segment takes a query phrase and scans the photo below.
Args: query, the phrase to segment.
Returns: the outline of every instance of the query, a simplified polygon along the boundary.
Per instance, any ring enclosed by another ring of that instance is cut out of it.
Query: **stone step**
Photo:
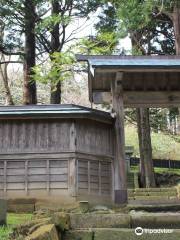
[[[33,213],[35,211],[35,207],[36,199],[34,198],[19,198],[17,199],[8,199],[7,202],[7,208],[8,212],[27,213]]]
[[[180,228],[180,213],[169,213],[171,212],[165,213],[151,213],[137,212],[133,212],[135,213],[131,213],[131,227],[133,228],[140,227],[138,226],[145,228],[156,228],[154,229],[161,228],[165,228],[176,229]]]
[[[170,203],[168,204],[178,203],[180,202],[179,198],[176,196],[130,196],[132,197],[128,197],[128,203],[132,202],[130,201],[134,201],[141,203],[145,203],[145,204],[149,202],[150,203],[165,204],[168,203],[166,204]]]
[[[148,204],[144,205],[132,204],[128,204],[127,208],[129,211],[134,210],[138,211],[155,212],[176,212],[180,211],[180,202],[177,204],[178,203],[174,204],[169,203],[169,204],[147,205]]]
[[[136,192],[132,193],[131,191],[130,195],[133,196],[131,195],[138,196],[177,196],[177,192]],[[129,197],[129,192],[128,195]]]
[[[133,190],[135,191],[133,192],[176,192],[177,194],[177,189],[175,188],[137,188]]]
[[[179,229],[173,230],[169,230],[168,233],[147,233],[145,229],[144,229],[142,234],[141,236],[137,236],[134,229],[120,229],[116,228],[114,229],[110,228],[102,229],[94,228],[96,229],[86,230],[81,230],[69,231],[65,234],[64,239],[65,240],[80,240],[78,239],[85,240],[140,240],[152,240],[156,239],[157,240],[179,240],[180,238],[180,231]]]
[[[165,200],[172,199],[176,199],[176,197],[172,198],[174,197],[164,196],[135,196],[135,199],[138,200],[156,200],[154,201],[159,200]]]
[[[153,198],[155,197],[147,198],[148,197],[144,198],[144,197],[138,199],[136,198],[132,198],[132,197],[128,199],[128,204],[132,204],[141,205],[139,204],[148,205],[154,205],[169,204],[179,204],[180,202],[180,200],[177,198],[167,198],[169,199],[161,197],[155,198],[157,197]]]
[[[150,228],[167,228],[178,229],[180,226],[180,213],[151,213],[137,212],[133,212],[130,214],[119,214],[114,213],[110,214],[97,214],[93,213],[89,214],[70,214],[70,217],[71,229],[79,229],[100,228],[135,228],[141,226],[139,227]]]
[[[0,226],[3,225],[7,224],[6,223],[7,211],[7,201],[4,199],[0,199]]]
[[[128,188],[132,188],[134,185],[134,183],[128,183],[127,186]]]
[[[130,228],[130,222],[131,218],[130,215],[126,214],[100,214],[90,213],[88,214],[70,214],[70,219],[71,227],[72,229],[91,228],[103,228],[110,227],[115,228],[113,227],[126,228]]]

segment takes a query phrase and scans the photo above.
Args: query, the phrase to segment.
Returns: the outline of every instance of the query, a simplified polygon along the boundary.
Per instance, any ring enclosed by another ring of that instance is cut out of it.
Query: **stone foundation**
[[[6,200],[2,199],[0,199],[0,225],[5,225],[6,223],[6,218],[7,208],[7,204]]]

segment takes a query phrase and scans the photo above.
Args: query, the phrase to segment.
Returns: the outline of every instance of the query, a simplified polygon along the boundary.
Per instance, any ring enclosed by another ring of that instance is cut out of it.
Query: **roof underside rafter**
[[[80,61],[87,61],[89,65],[89,89],[90,101],[94,103],[111,103],[112,98],[111,93],[111,81],[115,80],[117,72],[122,72],[123,76],[122,81],[124,97],[124,105],[127,107],[162,107],[179,106],[180,102],[180,57],[174,56],[88,56],[78,55],[77,58]]]

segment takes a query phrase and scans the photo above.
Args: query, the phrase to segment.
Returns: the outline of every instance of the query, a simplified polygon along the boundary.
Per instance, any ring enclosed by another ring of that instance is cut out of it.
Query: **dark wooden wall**
[[[70,127],[71,121],[51,120],[5,120],[0,120],[0,153],[23,152],[34,152],[55,151],[59,151],[69,150],[70,146]]]
[[[114,154],[113,152],[114,142],[113,144],[114,139],[113,134],[113,129],[111,125],[109,125],[93,121],[88,121],[78,120],[76,124],[77,146],[77,151],[90,152],[96,155],[98,154],[103,155],[111,156]]]
[[[64,120],[8,120],[0,121],[0,154],[3,153],[5,154],[10,153],[17,152],[23,153],[27,152],[31,153],[38,152],[67,152],[73,150],[71,142],[75,133],[77,139],[76,142],[76,149],[80,151],[92,153],[97,154],[104,154],[113,155],[113,142],[112,129],[111,125],[109,125],[90,120],[78,120],[75,122],[71,120],[66,119]],[[74,125],[72,128],[72,123]],[[73,133],[70,131],[74,131]]]
[[[107,196],[111,199],[113,186],[113,154],[114,142],[112,127],[110,124],[100,123],[93,120],[81,119],[60,119],[56,120],[0,120],[0,191],[4,192],[9,198],[26,197],[30,197],[45,198],[49,196],[62,197],[64,196],[75,197],[82,195]]]

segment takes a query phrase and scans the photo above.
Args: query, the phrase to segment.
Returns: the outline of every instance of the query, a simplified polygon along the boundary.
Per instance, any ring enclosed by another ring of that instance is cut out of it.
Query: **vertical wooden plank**
[[[69,158],[69,169],[68,173],[69,171],[68,184],[68,188],[69,192],[72,197],[76,197],[77,195],[77,171],[76,160],[75,158],[71,158],[70,160]]]
[[[38,121],[37,119],[36,124],[36,149],[37,149],[41,150],[41,146],[42,136],[41,135],[42,125],[39,119]]]
[[[7,192],[7,162],[8,161],[4,160],[4,192],[5,196]]]
[[[31,151],[34,151],[35,147],[35,140],[34,142],[35,136],[35,131],[34,127],[35,123],[32,121],[30,121],[29,124],[29,131],[30,129],[29,134],[29,149],[30,147]]]
[[[9,133],[11,129],[10,130],[10,125],[8,121],[6,121],[5,123],[4,121],[3,130],[3,152],[7,152],[9,150],[10,142],[8,141],[10,141],[9,137]]]
[[[101,187],[102,189],[101,176],[101,163],[99,160],[99,167],[98,171],[99,179],[99,195],[101,195],[102,191]]]
[[[19,144],[19,149],[23,149],[24,151],[25,145],[26,132],[25,123],[21,122],[21,126],[20,124],[21,127],[19,127],[19,131],[20,129],[19,134],[19,139],[18,142],[19,140],[18,146]]]
[[[76,177],[77,181],[76,179],[76,186],[77,192],[78,194],[79,184],[79,161],[77,158],[76,163]]]
[[[88,161],[88,194],[90,194],[91,190],[91,182],[90,175],[91,177],[90,172],[90,161]]]
[[[72,122],[70,129],[70,150],[74,152],[76,151],[76,141],[77,143],[76,134],[76,126],[75,122],[76,121]]]
[[[55,122],[52,123],[52,127],[53,141],[53,150],[54,150],[58,149],[58,145],[57,130],[57,123]]]
[[[0,125],[0,152],[4,151],[3,150],[3,124],[1,120]]]
[[[25,160],[24,165],[25,163],[25,190],[27,196],[28,194],[28,160]]]
[[[111,187],[112,191],[111,189],[112,200],[114,201],[115,200],[114,197],[114,189],[115,191],[114,187],[114,183],[115,185],[114,180],[114,166],[112,162],[111,163]]]
[[[50,189],[50,161],[48,160],[46,160],[46,176],[47,180],[46,183],[46,187],[48,195],[49,195]]]
[[[116,116],[115,117],[115,138],[116,142],[115,159],[114,163],[115,165],[115,174],[114,172],[115,178],[115,188],[114,195],[115,203],[120,204],[127,203],[127,185],[126,180],[125,159],[125,144],[124,123],[124,113],[123,94],[123,90],[122,86],[123,74],[121,71],[116,74],[116,78],[113,82],[112,80],[111,86],[113,101],[113,108],[115,112]]]

